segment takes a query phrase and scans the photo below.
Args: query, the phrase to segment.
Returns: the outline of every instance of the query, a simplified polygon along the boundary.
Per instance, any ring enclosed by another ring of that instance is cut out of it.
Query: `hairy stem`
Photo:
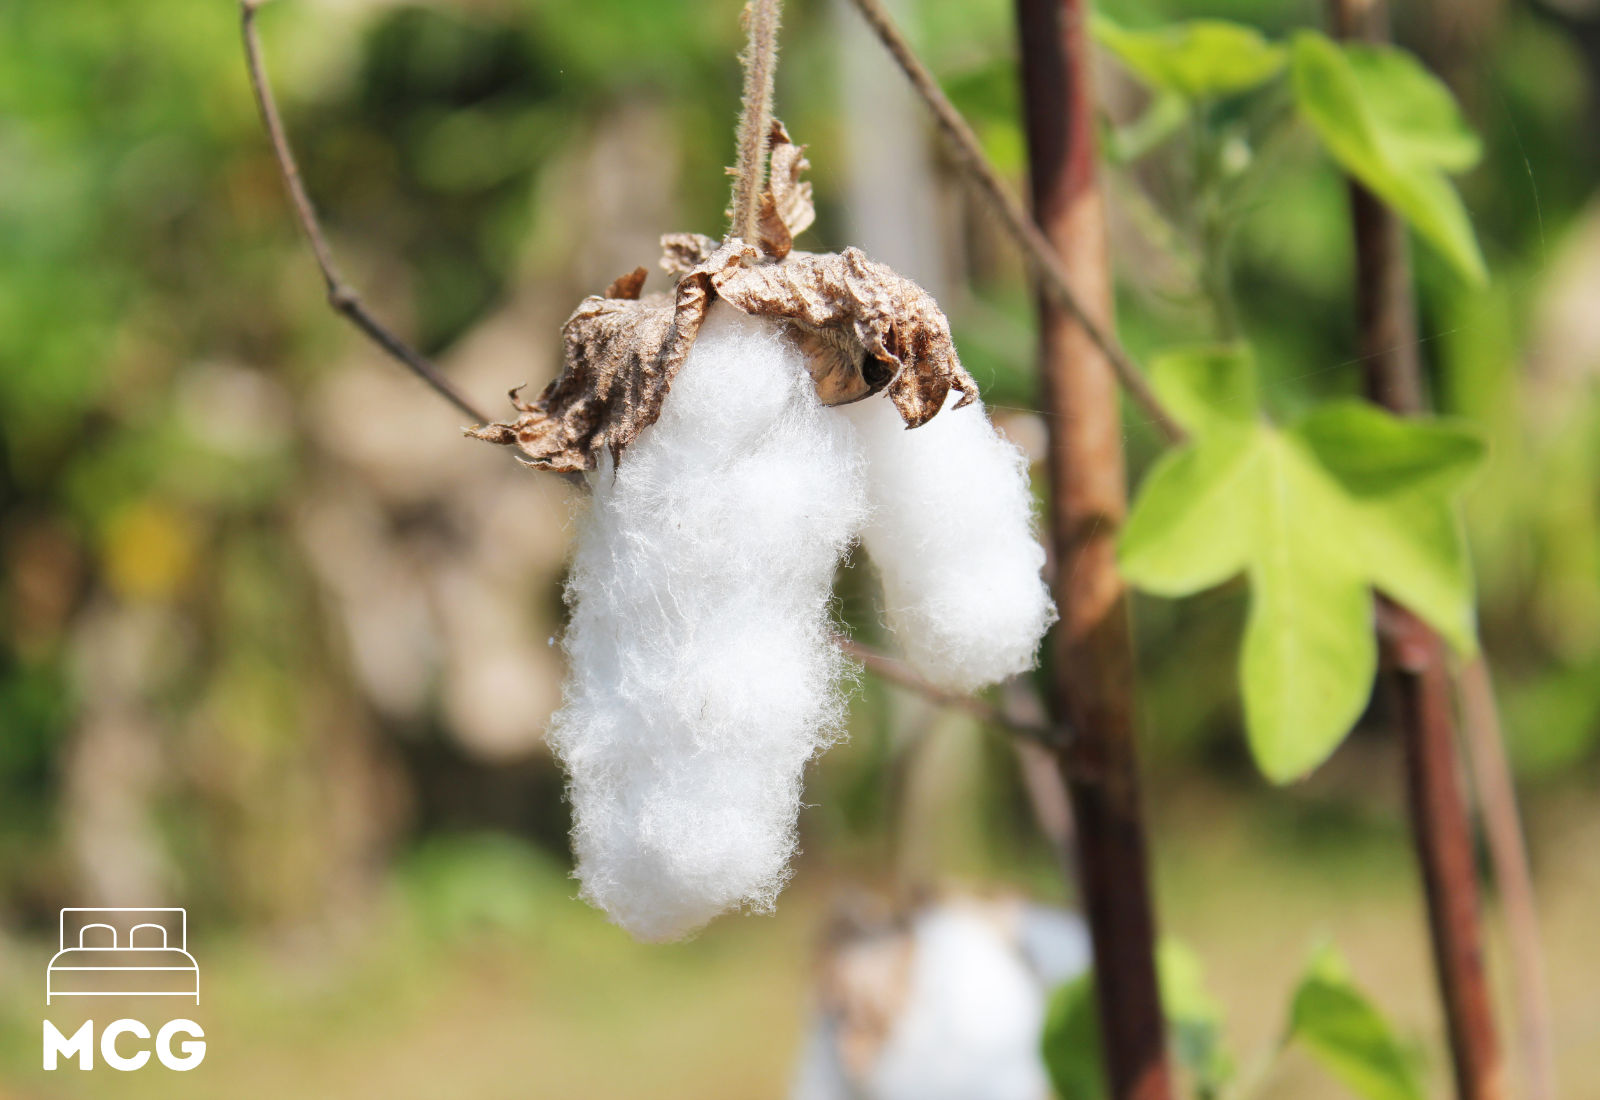
[[[735,168],[731,212],[731,234],[749,242],[757,240],[759,202],[766,180],[777,57],[781,6],[779,0],[749,0],[744,10],[743,21],[747,36],[746,48],[740,57],[744,75],[741,117],[737,131],[737,159]]]

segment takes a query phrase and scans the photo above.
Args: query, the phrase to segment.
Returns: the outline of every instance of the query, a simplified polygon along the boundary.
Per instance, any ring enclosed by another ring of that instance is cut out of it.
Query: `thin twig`
[[[964,711],[984,723],[1015,733],[1052,748],[1060,748],[1067,739],[1063,731],[1048,724],[1030,720],[995,706],[981,699],[944,690],[929,682],[898,660],[850,639],[839,637],[835,642],[847,655],[858,661],[871,673],[886,681],[916,693],[945,708]]]
[[[749,0],[742,14],[748,43],[740,58],[744,73],[741,119],[737,132],[737,155],[731,212],[731,234],[747,241],[756,241],[758,234],[759,197],[765,184],[770,137],[781,6],[779,0]]]
[[[1518,1009],[1518,1035],[1528,1100],[1553,1100],[1556,1095],[1553,1043],[1536,902],[1516,793],[1506,753],[1492,679],[1486,659],[1480,654],[1458,670],[1457,680],[1463,729],[1468,745],[1468,757],[1501,903],[1511,958],[1511,977]]]
[[[242,33],[250,81],[290,200],[325,282],[330,306],[458,409],[481,425],[490,421],[432,363],[378,321],[365,307],[355,290],[343,280],[304,184],[267,78],[255,24],[256,11],[267,0],[240,0]]]
[[[1010,193],[982,151],[978,139],[912,49],[878,0],[851,0],[931,111],[956,155],[957,164],[1021,248],[1037,278],[1105,356],[1125,390],[1170,442],[1182,442],[1187,434],[1161,403],[1141,369],[1113,335],[1087,312],[1074,290],[1061,258],[1018,200]]]

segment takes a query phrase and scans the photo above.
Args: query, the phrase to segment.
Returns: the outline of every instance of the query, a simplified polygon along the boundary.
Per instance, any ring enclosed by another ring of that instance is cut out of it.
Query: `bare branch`
[[[1485,964],[1481,904],[1472,831],[1460,775],[1456,717],[1444,642],[1409,609],[1390,604],[1391,631],[1380,634],[1386,685],[1392,696],[1404,750],[1412,830],[1427,907],[1437,981],[1455,1073],[1457,1095],[1463,1100],[1501,1100],[1508,1095]],[[1418,346],[1412,272],[1405,229],[1399,217],[1352,178],[1348,183],[1356,259],[1356,306],[1367,397],[1396,415],[1415,416],[1428,411]],[[1373,42],[1388,41],[1387,9],[1382,0],[1327,0],[1336,37]]]
[[[737,136],[737,156],[731,212],[731,234],[753,244],[758,238],[759,201],[765,182],[772,118],[772,108],[778,48],[777,43],[781,6],[779,0],[749,0],[744,10],[743,20],[747,35],[747,45],[740,58],[744,71],[742,110]]]
[[[1468,746],[1467,754],[1500,899],[1511,958],[1511,979],[1517,1005],[1519,1039],[1528,1100],[1553,1100],[1557,1094],[1552,1031],[1536,901],[1516,793],[1507,756],[1494,688],[1486,658],[1481,654],[1463,665],[1456,674],[1463,730]]]
[[[340,275],[330,247],[305,188],[267,78],[255,24],[256,11],[267,0],[240,0],[242,34],[251,85],[292,205],[325,282],[329,304],[379,346],[458,409],[482,425],[491,419],[478,410],[433,364],[378,321],[366,308],[355,291]]]
[[[1166,409],[1141,370],[1117,339],[1089,314],[1073,289],[1064,264],[1039,227],[1005,186],[983,152],[975,135],[898,29],[878,0],[851,0],[909,80],[916,94],[927,104],[956,156],[957,164],[1021,248],[1037,278],[1106,357],[1124,389],[1170,442],[1181,442],[1187,434]]]
[[[1014,0],[1033,219],[1022,222],[1038,239],[1071,295],[1038,294],[1038,352],[1040,399],[1049,430],[1049,528],[1054,569],[1052,588],[1061,617],[1053,630],[1048,684],[1050,713],[1079,731],[1073,751],[1057,751],[1058,769],[1067,786],[1075,827],[1075,873],[1091,938],[1100,1049],[1108,1097],[1118,1100],[1172,1100],[1177,1095],[1156,966],[1156,918],[1137,758],[1136,681],[1127,588],[1115,565],[1115,539],[1128,509],[1117,366],[1092,328],[1111,324],[1114,277],[1098,176],[1094,129],[1095,98],[1088,70],[1088,0]],[[987,175],[995,194],[1006,196],[990,169]],[[1100,773],[1087,778],[1079,772],[1087,761]]]
[[[868,671],[882,679],[919,695],[942,707],[963,711],[982,722],[1019,735],[1054,749],[1059,749],[1071,739],[1064,729],[1026,718],[988,703],[981,699],[944,690],[929,682],[900,661],[848,638],[838,637],[835,642],[847,655],[860,662]]]

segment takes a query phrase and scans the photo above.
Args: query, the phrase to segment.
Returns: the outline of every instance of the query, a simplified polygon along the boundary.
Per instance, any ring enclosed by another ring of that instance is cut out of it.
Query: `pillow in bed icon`
[[[199,979],[197,961],[186,951],[186,911],[181,908],[63,908],[60,912],[60,948],[47,967],[47,1003],[64,996],[180,996],[199,1002]]]

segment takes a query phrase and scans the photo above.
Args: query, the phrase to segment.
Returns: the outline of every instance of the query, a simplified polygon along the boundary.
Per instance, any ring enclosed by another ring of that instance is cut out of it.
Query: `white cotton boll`
[[[769,909],[788,874],[805,763],[838,735],[844,713],[840,680],[849,667],[833,642],[829,605],[834,569],[865,516],[863,468],[848,424],[819,405],[801,354],[775,321],[752,318],[715,303],[655,422],[630,445],[617,465],[607,457],[591,480],[593,501],[582,522],[567,596],[573,612],[564,642],[571,664],[565,704],[552,721],[548,741],[567,769],[575,819],[573,836],[582,895],[639,939],[681,938],[729,908]]]
[[[972,691],[1034,667],[1038,645],[1056,614],[1041,573],[1046,555],[1034,532],[1033,505],[1025,457],[995,431],[980,402],[956,409],[954,392],[943,410],[923,426],[907,431],[891,402],[874,397],[840,409],[855,429],[868,466],[871,518],[861,538],[883,581],[886,622],[910,664],[932,681],[955,690]]]
[[[1047,912],[1031,905],[1017,910],[954,900],[918,912],[907,933],[869,935],[835,949],[824,984],[831,1007],[815,1017],[802,1046],[789,1100],[1044,1100],[1050,1093],[1040,1047],[1049,990],[1018,937],[1028,922]],[[1060,913],[1055,923],[1069,928],[1077,918]]]

